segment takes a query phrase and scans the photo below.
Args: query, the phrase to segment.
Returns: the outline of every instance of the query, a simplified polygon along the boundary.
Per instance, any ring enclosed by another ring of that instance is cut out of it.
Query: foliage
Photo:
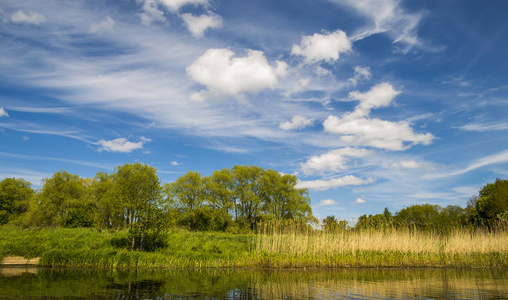
[[[486,225],[490,228],[496,227],[501,222],[503,222],[505,213],[508,211],[508,180],[502,180],[498,178],[494,183],[489,183],[482,188],[479,192],[479,194],[475,202],[468,219],[471,224],[478,226]]]
[[[138,163],[133,164],[127,164],[117,167],[116,171],[113,175],[113,187],[119,200],[123,205],[125,212],[125,220],[128,225],[131,238],[131,249],[135,249],[144,250],[146,242],[162,233],[164,226],[163,217],[163,213],[160,208],[161,199],[161,190],[160,183],[154,167]]]
[[[13,178],[4,178],[0,183],[0,225],[5,224],[28,210],[30,200],[35,193],[31,187],[31,183],[20,178],[19,179]]]
[[[322,229],[327,232],[331,233],[335,233],[340,231],[349,230],[350,228],[347,221],[346,220],[342,220],[338,221],[335,217],[336,216],[327,216],[327,217],[323,219],[323,222]]]
[[[39,227],[43,226],[64,227],[89,227],[93,225],[94,204],[88,192],[91,184],[90,180],[80,178],[80,177],[63,170],[55,173],[51,178],[43,179],[43,184],[42,189],[37,192],[30,204],[30,208],[28,214],[25,218],[25,224]]]

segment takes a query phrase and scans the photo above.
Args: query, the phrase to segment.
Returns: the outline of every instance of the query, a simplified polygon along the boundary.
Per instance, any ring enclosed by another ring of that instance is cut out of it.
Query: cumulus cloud
[[[3,107],[0,107],[0,117],[9,117],[8,113],[5,111]]]
[[[248,50],[246,56],[234,58],[235,53],[228,49],[209,49],[187,68],[187,74],[195,81],[207,87],[207,90],[196,93],[191,96],[191,99],[197,101],[203,101],[211,97],[229,96],[236,97],[241,97],[243,93],[255,93],[265,89],[274,89],[278,82],[278,77],[284,74],[284,63],[278,62],[275,68],[269,64],[262,51],[252,50]]]
[[[301,129],[312,125],[314,121],[314,119],[304,117],[304,116],[297,115],[293,117],[291,121],[287,121],[279,124],[279,127],[284,130],[286,130]]]
[[[316,173],[331,172],[335,172],[340,170],[347,169],[347,164],[350,160],[349,157],[363,157],[369,155],[371,151],[364,149],[351,148],[347,147],[348,148],[344,148],[333,150],[319,156],[313,156],[305,163],[301,164],[301,169],[305,175],[310,175]]]
[[[136,142],[129,141],[125,138],[119,138],[107,141],[108,140],[101,140],[97,143],[101,146],[96,150],[99,152],[105,151],[110,152],[131,153],[134,150],[141,149],[145,143],[149,142],[152,140],[141,136],[140,141]]]
[[[400,91],[395,90],[391,84],[384,82],[371,88],[371,90],[365,93],[362,93],[358,91],[354,91],[349,94],[349,98],[360,101],[359,105],[357,106],[355,111],[355,115],[360,116],[367,116],[370,112],[373,109],[390,105],[392,101],[396,96],[400,94]]]
[[[315,206],[319,207],[328,206],[336,205],[338,203],[334,200],[330,199],[324,199],[326,200],[322,200]]]
[[[346,186],[354,186],[368,184],[375,181],[372,179],[362,179],[352,175],[348,175],[343,177],[332,179],[325,180],[303,181],[299,181],[296,186],[298,188],[308,188],[312,190],[317,190],[322,191],[334,188]]]
[[[91,33],[109,32],[113,32],[115,23],[113,19],[111,17],[107,16],[103,21],[91,24],[89,31]]]
[[[397,163],[393,163],[389,166],[396,168],[403,169],[432,169],[432,168],[428,163],[424,162],[420,162],[408,160],[404,160],[406,161],[401,161]]]
[[[195,16],[189,13],[185,13],[187,14],[182,14],[182,18],[184,21],[187,28],[192,34],[194,37],[199,38],[203,37],[204,33],[207,29],[218,29],[222,27],[222,19],[219,15],[211,13],[209,14],[204,14],[199,16]]]
[[[352,51],[352,45],[345,32],[338,30],[336,32],[320,34],[316,33],[311,36],[305,36],[303,37],[300,45],[293,45],[291,54],[303,56],[305,63],[310,64],[322,61],[332,63],[338,60],[341,53]]]
[[[359,145],[391,150],[404,150],[413,145],[420,144],[429,145],[432,141],[434,137],[431,133],[423,134],[418,134],[414,132],[409,123],[405,121],[393,122],[368,117],[372,109],[390,105],[392,101],[400,92],[395,90],[389,83],[382,83],[375,86],[367,93],[361,93],[357,91],[351,92],[349,96],[351,99],[361,101],[353,112],[346,114],[341,117],[335,116],[329,116],[323,123],[325,131],[341,135],[341,140],[352,145]]]
[[[354,70],[355,70],[354,76],[353,78],[349,78],[348,81],[352,83],[355,87],[359,81],[363,79],[370,79],[371,77],[370,68],[368,67],[364,67],[356,66]]]
[[[158,3],[159,2],[165,6],[170,10],[174,12],[178,12],[181,8],[188,5],[199,6],[207,6],[209,2],[209,0],[158,0]]]
[[[17,24],[19,24],[40,25],[46,21],[46,17],[43,15],[33,11],[29,10],[26,12],[22,10],[18,10],[10,16],[10,21]]]
[[[176,161],[172,161],[170,164],[173,166],[177,166],[182,165],[180,163]]]
[[[359,198],[358,197],[354,203],[357,204],[363,204],[367,202],[363,199]]]

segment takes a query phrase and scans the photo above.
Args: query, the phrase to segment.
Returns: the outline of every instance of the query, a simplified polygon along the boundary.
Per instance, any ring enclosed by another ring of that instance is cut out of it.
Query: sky
[[[115,167],[128,163],[141,162],[155,167],[162,183],[171,182],[193,169],[206,177],[214,171],[239,165],[253,165],[297,176],[299,188],[308,188],[314,214],[320,219],[332,214],[341,219],[353,220],[361,215],[382,213],[386,206],[392,213],[413,204],[462,205],[487,183],[508,178],[508,40],[508,1],[452,0],[407,1],[399,0],[258,0],[246,1],[224,0],[3,0],[0,4],[0,179],[9,177],[24,178],[40,189],[42,179],[62,170],[84,177],[92,177],[99,171],[113,172]]]

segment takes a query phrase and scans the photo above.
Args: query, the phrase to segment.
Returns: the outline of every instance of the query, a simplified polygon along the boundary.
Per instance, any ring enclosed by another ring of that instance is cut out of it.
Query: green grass
[[[7,256],[22,256],[26,258],[41,257],[39,265],[46,266],[118,268],[163,267],[178,268],[187,267],[241,267],[264,268],[313,268],[346,267],[454,267],[477,268],[508,268],[508,252],[502,249],[498,251],[494,248],[485,252],[450,251],[372,250],[358,249],[354,250],[337,248],[332,251],[285,251],[269,248],[260,248],[260,239],[266,239],[267,235],[243,234],[233,234],[217,232],[198,232],[176,231],[169,233],[166,241],[167,247],[151,252],[130,251],[127,242],[128,232],[100,231],[92,229],[83,229],[49,228],[37,230],[2,226],[0,230],[0,258]],[[291,242],[275,236],[279,240],[287,244]],[[293,237],[294,243],[302,243],[297,238]]]

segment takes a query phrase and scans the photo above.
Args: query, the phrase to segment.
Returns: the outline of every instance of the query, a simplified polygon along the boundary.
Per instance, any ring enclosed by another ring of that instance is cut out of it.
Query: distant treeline
[[[504,228],[508,228],[508,180],[502,180],[498,178],[494,183],[489,183],[482,188],[477,195],[472,196],[468,201],[465,208],[451,205],[446,207],[442,207],[438,205],[425,204],[421,205],[413,205],[402,209],[393,215],[386,207],[383,213],[372,215],[361,215],[353,228],[358,229],[374,229],[379,230],[396,228],[412,228],[420,230],[430,230],[436,232],[441,232],[462,227],[485,227],[489,229]],[[329,216],[323,220],[323,227],[329,231],[342,230],[348,229],[348,222],[338,220],[333,216]]]

